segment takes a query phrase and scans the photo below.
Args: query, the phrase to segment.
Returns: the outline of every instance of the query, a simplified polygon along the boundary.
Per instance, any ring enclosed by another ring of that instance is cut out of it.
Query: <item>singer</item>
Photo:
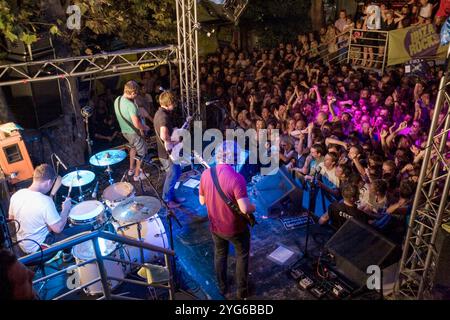
[[[9,209],[9,218],[17,220],[20,224],[20,228],[17,232],[17,240],[22,251],[27,254],[33,253],[39,250],[39,246],[44,247],[81,232],[90,230],[92,226],[79,226],[65,229],[67,223],[67,219],[71,208],[71,200],[68,196],[62,205],[62,210],[59,215],[52,198],[46,195],[51,189],[57,177],[56,173],[52,167],[47,164],[42,164],[35,168],[33,176],[33,181],[30,187],[18,191],[11,197]],[[68,261],[72,258],[70,252],[66,252],[63,257],[63,261]]]

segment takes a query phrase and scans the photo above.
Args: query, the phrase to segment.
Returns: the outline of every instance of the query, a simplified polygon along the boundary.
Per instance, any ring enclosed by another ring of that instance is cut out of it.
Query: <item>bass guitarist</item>
[[[245,178],[240,174],[235,171],[231,163],[236,163],[239,152],[239,147],[234,141],[225,141],[223,144],[218,146],[216,150],[216,167],[205,170],[202,174],[200,183],[199,194],[199,201],[201,205],[206,205],[210,222],[210,229],[214,243],[214,260],[216,275],[218,280],[220,294],[225,295],[227,291],[227,265],[228,247],[230,242],[234,247],[236,254],[236,283],[237,287],[236,298],[243,299],[247,297],[248,293],[247,285],[250,243],[250,232],[244,215],[252,215],[255,210],[255,206],[251,203],[248,197]],[[239,209],[243,214],[236,214],[224,200],[230,201],[237,204]],[[222,191],[218,191],[217,183]]]
[[[172,120],[172,112],[175,106],[175,98],[172,92],[168,91],[165,91],[159,95],[159,100],[160,106],[153,119],[154,128],[157,138],[158,155],[163,168],[165,170],[166,174],[163,190],[163,198],[171,209],[179,207],[185,199],[183,198],[176,198],[174,190],[177,181],[181,174],[181,166],[173,162],[170,157],[170,152],[175,145],[180,142],[172,140],[172,135],[174,128]]]

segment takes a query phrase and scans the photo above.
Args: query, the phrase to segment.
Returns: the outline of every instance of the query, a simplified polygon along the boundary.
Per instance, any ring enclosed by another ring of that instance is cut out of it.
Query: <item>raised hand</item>
[[[389,128],[389,133],[392,134],[394,130],[394,128],[396,124],[395,123],[390,127]]]
[[[403,121],[399,126],[398,130],[400,131],[405,129],[406,127],[407,129],[407,122],[405,121]]]

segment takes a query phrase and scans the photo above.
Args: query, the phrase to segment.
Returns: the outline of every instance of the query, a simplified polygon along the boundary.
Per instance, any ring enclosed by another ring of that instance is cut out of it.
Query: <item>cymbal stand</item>
[[[80,185],[77,187],[79,188],[79,192],[78,201],[80,202],[84,201],[84,195],[82,190],[82,186]],[[80,170],[76,169],[77,175],[77,179],[78,183],[80,180],[79,171]]]
[[[110,165],[108,165],[106,170],[105,171],[108,175],[109,178],[108,181],[110,185],[114,184],[114,179],[112,178],[112,174],[113,170],[111,169]]]
[[[169,208],[166,201],[161,197],[156,188],[147,175],[143,169],[144,176],[145,175],[146,179],[153,190],[156,196],[159,200],[163,207],[166,209],[167,215],[166,217],[169,225],[169,239],[170,249],[174,251],[173,228],[172,217],[181,229],[183,227],[182,226],[172,209]],[[172,271],[173,269],[175,287],[179,287],[179,284],[176,278],[176,268],[175,259],[172,259]],[[147,161],[144,159],[140,158],[136,158],[136,159],[142,161],[143,166],[147,165]]]
[[[117,231],[128,228],[129,227],[136,224],[137,225],[138,241],[144,242],[144,239],[142,239],[142,227],[141,222],[137,221],[139,222],[135,222],[124,225],[117,228]],[[139,248],[140,254],[140,261],[143,265],[145,263],[144,259],[144,255],[143,248],[141,247]]]

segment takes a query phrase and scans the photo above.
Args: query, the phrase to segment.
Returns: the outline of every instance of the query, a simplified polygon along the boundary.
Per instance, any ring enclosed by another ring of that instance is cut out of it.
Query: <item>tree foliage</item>
[[[102,39],[116,37],[131,47],[140,47],[172,43],[176,42],[176,25],[175,0],[79,0],[0,0],[0,33],[10,41],[21,40],[28,44],[34,43],[41,34],[50,34],[55,36],[57,40],[70,45],[74,54],[84,53],[87,47],[93,44],[98,44],[102,50],[100,43]],[[69,30],[66,25],[69,15],[65,11],[69,5],[78,5],[81,11],[81,30]]]
[[[267,47],[272,47],[280,42],[293,41],[296,39],[296,35],[300,33],[309,31],[311,23],[310,12],[311,0],[274,0],[270,1],[264,0],[250,0],[245,12],[241,18],[241,24],[256,30],[260,36],[262,46]]]

